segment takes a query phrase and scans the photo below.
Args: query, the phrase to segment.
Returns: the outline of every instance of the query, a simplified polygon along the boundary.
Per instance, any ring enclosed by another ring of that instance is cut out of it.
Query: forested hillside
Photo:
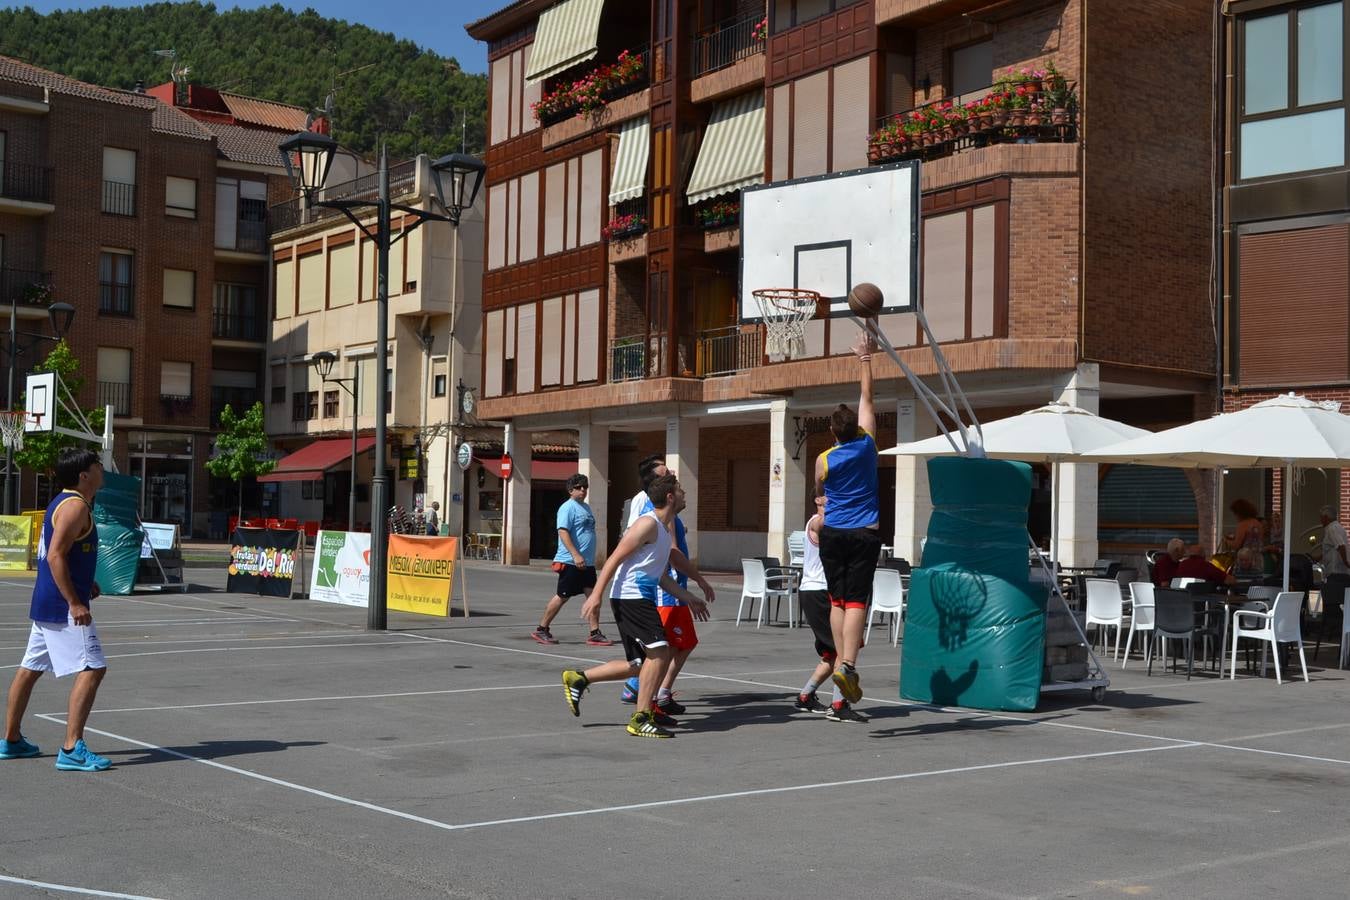
[[[217,10],[213,4],[189,2],[39,14],[30,8],[0,8],[0,52],[90,83],[130,89],[139,79],[149,86],[169,80],[170,62],[154,51],[174,49],[180,62],[190,66],[190,82],[310,108],[320,106],[335,83],[335,135],[344,145],[371,154],[381,133],[388,137],[391,158],[404,158],[419,152],[438,154],[460,150],[462,116],[467,114],[467,149],[481,154],[485,143],[486,77],[462,72],[457,62],[385,33],[322,16],[310,9],[297,14],[278,5],[254,10]],[[460,28],[449,2],[446,20],[427,27]]]

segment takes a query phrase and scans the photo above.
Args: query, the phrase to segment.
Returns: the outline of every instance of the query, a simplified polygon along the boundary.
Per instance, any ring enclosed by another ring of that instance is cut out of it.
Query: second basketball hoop
[[[765,326],[765,352],[770,361],[778,362],[803,356],[805,352],[804,324],[819,314],[822,303],[822,295],[812,290],[793,288],[768,288],[752,290]]]

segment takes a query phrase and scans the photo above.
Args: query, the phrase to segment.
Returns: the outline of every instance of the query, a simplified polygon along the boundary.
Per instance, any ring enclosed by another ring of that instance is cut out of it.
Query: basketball
[[[869,319],[876,318],[882,311],[884,299],[882,291],[875,284],[864,282],[854,286],[848,295],[848,304],[853,314],[860,318]]]

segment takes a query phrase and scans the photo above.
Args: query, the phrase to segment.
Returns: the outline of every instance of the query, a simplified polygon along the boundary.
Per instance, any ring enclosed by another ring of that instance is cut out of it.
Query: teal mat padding
[[[143,532],[138,523],[138,502],[140,494],[140,478],[105,471],[103,486],[95,497],[93,514],[98,533],[99,552],[95,577],[102,592],[111,595],[131,594],[135,584],[143,541]]]
[[[1045,614],[1049,588],[1029,581],[1026,523],[1031,491],[1030,466],[1013,461],[937,457],[928,461],[929,485],[934,504],[921,567],[913,572],[907,606],[900,683],[901,698],[935,704],[994,710],[1034,710],[1038,702],[1044,652]]]

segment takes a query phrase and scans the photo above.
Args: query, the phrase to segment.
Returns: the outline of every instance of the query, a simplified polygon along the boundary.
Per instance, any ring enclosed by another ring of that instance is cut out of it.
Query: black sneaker
[[[675,700],[673,696],[665,699],[656,701],[657,706],[661,712],[671,715],[680,715],[686,713],[686,707]]]
[[[826,714],[826,718],[831,721],[861,724],[869,722],[870,717],[855,710],[846,702],[839,705],[830,707]]]
[[[679,727],[679,722],[661,707],[657,706],[652,708],[651,712],[652,718],[658,725],[668,728]]]
[[[627,733],[633,736],[648,738],[673,738],[674,734],[656,723],[648,712],[640,711],[635,713],[626,727]]]
[[[531,636],[536,642],[546,645],[554,645],[559,643],[557,639],[552,636],[550,629],[543,627],[539,627],[532,632]]]
[[[582,695],[588,687],[588,682],[584,674],[573,670],[565,670],[562,674],[562,683],[564,687],[565,695],[569,708],[573,716],[579,716],[579,706]]]
[[[818,714],[824,714],[829,712],[830,708],[820,702],[815,692],[808,694],[799,694],[794,702],[793,707],[796,712],[806,712]]]

